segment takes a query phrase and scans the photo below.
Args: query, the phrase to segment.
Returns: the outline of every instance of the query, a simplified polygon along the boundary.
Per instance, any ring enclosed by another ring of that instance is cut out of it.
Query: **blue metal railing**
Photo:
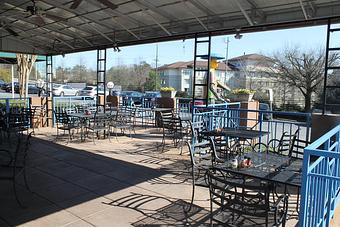
[[[64,111],[68,113],[82,112],[86,110],[95,111],[96,111],[96,97],[86,96],[74,96],[70,97],[53,97],[53,106],[52,108],[53,112],[60,112]],[[53,113],[53,125],[55,121],[55,117]]]
[[[31,104],[30,98],[21,98],[23,99],[17,98],[0,98],[0,103],[1,109],[7,113],[13,112],[14,111],[15,113],[15,109],[30,108],[30,102]]]
[[[340,125],[339,125],[321,137],[313,143],[304,149],[302,184],[300,210],[299,225],[300,227],[311,226],[315,227],[320,226],[329,226],[331,217],[333,218],[336,207],[340,198]]]
[[[268,132],[266,136],[262,137],[260,142],[268,143],[272,139],[280,139],[281,135],[285,132],[292,134],[298,129],[298,138],[306,141],[310,141],[311,127],[311,113],[284,112],[241,109],[240,107],[240,103],[229,103],[225,107],[215,106],[211,106],[207,107],[203,106],[195,106],[193,112],[193,122],[198,121],[203,121],[209,131],[217,128],[230,127],[241,128],[252,127],[255,129]],[[300,119],[298,120],[289,120],[291,119]],[[270,117],[274,115],[274,118]]]

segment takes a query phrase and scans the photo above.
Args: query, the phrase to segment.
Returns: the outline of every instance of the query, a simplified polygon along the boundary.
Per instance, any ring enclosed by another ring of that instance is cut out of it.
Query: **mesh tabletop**
[[[218,165],[218,168],[226,169],[229,172],[246,176],[253,177],[263,180],[299,187],[301,187],[302,165],[302,160],[290,158],[290,157],[278,154],[268,153],[249,152],[244,154],[240,159],[249,158],[252,160],[252,164],[250,167],[242,168],[231,168],[228,160],[224,163]]]

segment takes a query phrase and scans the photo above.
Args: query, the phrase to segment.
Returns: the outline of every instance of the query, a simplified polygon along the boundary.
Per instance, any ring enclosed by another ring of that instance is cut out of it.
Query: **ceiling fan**
[[[109,8],[113,10],[117,9],[119,7],[115,4],[114,4],[108,0],[95,0],[97,1]],[[82,0],[74,0],[72,6],[71,4],[70,9],[75,9],[84,1]]]
[[[36,6],[36,4],[35,0],[31,0],[33,4],[26,7],[26,12],[28,12],[33,20],[34,20],[34,23],[40,26],[42,26],[46,24],[45,19],[46,18],[56,21],[64,20],[64,18],[50,14],[40,8]]]
[[[37,24],[35,25],[42,26],[46,24],[46,23],[45,19],[47,18],[53,21],[60,21],[65,19],[62,17],[50,14],[36,5],[36,1],[35,0],[31,0],[32,4],[27,6],[26,9],[21,9],[23,8],[16,7],[10,4],[7,4],[11,9],[12,10],[20,11],[20,13],[28,14],[30,20],[31,18],[32,22],[32,23]]]

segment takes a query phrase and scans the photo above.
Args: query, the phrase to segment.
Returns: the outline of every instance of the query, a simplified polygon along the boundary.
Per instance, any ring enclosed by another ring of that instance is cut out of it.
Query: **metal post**
[[[98,49],[97,52],[97,102],[96,100],[97,106],[97,111],[98,111],[100,106],[104,107],[103,108],[104,113],[105,112],[106,100],[106,49]],[[103,104],[100,104],[100,95],[103,95]],[[100,89],[103,89],[103,92],[100,91]]]
[[[158,44],[156,44],[156,52],[155,67],[155,72],[156,70],[155,75],[156,73],[155,78],[155,91],[157,91],[157,83],[158,69]],[[170,84],[169,85],[170,87]]]
[[[330,26],[331,22],[329,18],[328,20],[327,27],[327,33],[326,46],[325,63],[324,80],[323,95],[322,114],[325,114],[326,108],[326,88],[327,84],[328,66],[329,50],[330,32]]]
[[[11,68],[11,72],[12,82],[12,87],[11,85],[12,91],[12,98],[14,98],[14,67],[12,64]]]
[[[227,75],[228,63],[228,59],[229,45],[230,41],[228,36],[226,42],[226,57],[225,66],[226,64],[225,69],[225,75],[224,84],[227,84]]]

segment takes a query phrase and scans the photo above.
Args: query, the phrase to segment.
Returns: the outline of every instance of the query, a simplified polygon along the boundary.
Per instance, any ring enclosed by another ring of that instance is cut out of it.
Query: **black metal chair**
[[[96,112],[93,119],[90,119],[89,123],[86,127],[86,132],[87,134],[92,133],[92,140],[95,145],[95,137],[100,138],[100,134],[103,133],[104,139],[106,136],[108,137],[110,142],[111,142],[110,133],[110,125],[111,121],[110,116],[105,114]]]
[[[161,122],[163,134],[162,141],[162,148],[163,152],[166,144],[166,139],[167,137],[171,139],[172,141],[174,146],[176,147],[180,146],[180,150],[181,150],[180,154],[182,154],[182,151],[185,137],[188,136],[188,132],[186,128],[184,127],[183,126],[182,121],[180,117],[168,112],[164,112],[163,114],[161,111]]]
[[[114,130],[113,131],[114,135],[115,133],[116,140],[118,140],[118,132],[116,131],[120,130],[120,132],[124,134],[125,134],[127,130],[129,133],[130,138],[131,136],[131,131],[135,132],[136,109],[135,107],[131,107],[121,106],[117,111],[113,111],[110,115],[110,131]]]
[[[7,149],[0,149],[0,153],[3,155],[7,155],[7,160],[1,163],[0,164],[0,180],[12,181],[15,197],[19,205],[23,207],[23,205],[19,199],[17,191],[17,181],[19,176],[23,174],[24,181],[26,188],[30,191],[27,179],[26,172],[26,160],[29,150],[31,137],[33,132],[30,132],[27,136],[22,134],[17,136],[17,142],[15,151],[13,152]]]
[[[282,155],[285,155],[290,156],[292,152],[295,142],[298,137],[299,132],[299,128],[292,134],[287,133],[289,132],[284,132],[281,137],[280,139],[271,139],[267,144],[263,143],[257,143],[252,147],[253,151],[260,152],[270,152]]]
[[[210,196],[211,225],[214,221],[224,226],[278,226],[285,222],[287,211],[287,196],[283,194],[273,201],[270,200],[270,194],[272,190],[271,184],[261,184],[255,185],[253,179],[244,177],[244,176],[232,174],[227,171],[219,169],[213,168],[207,171],[207,174]],[[217,209],[213,209],[215,205]]]
[[[192,181],[192,195],[190,204],[189,208],[184,211],[188,212],[191,210],[194,199],[195,191],[195,185],[200,186],[207,187],[208,185],[206,175],[206,171],[214,166],[215,163],[220,163],[225,161],[220,159],[217,155],[213,138],[211,137],[206,141],[185,141],[189,151],[190,159],[190,164],[189,171],[191,175]]]
[[[17,134],[18,133],[28,132],[30,125],[32,117],[32,112],[27,108],[22,108],[18,109],[15,109],[17,110],[6,114],[6,118],[5,116],[6,121],[5,126],[6,124],[6,129],[8,136],[8,138],[10,138],[10,134],[13,133]]]
[[[68,139],[69,141],[73,139],[72,138],[75,129],[79,129],[79,125],[78,122],[72,121],[72,119],[68,116],[66,112],[62,111],[63,112],[54,112],[55,116],[55,126],[57,130],[57,134],[56,139],[57,141],[59,137],[59,132],[60,130],[64,132],[63,133],[64,135],[67,130],[68,134]]]

